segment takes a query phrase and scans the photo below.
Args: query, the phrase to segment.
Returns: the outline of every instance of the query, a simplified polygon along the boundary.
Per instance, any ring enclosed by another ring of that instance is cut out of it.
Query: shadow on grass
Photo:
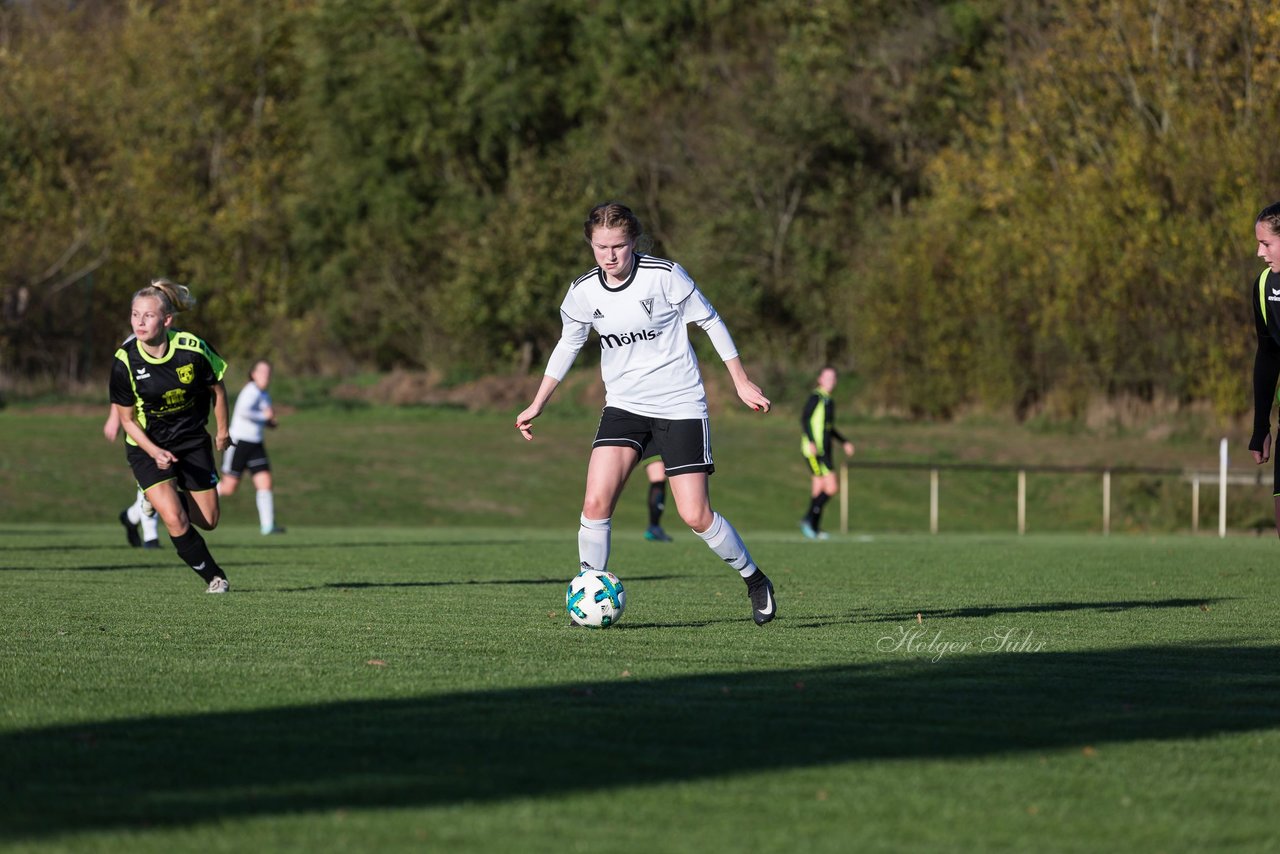
[[[10,732],[0,736],[0,839],[23,839],[95,829],[163,827],[342,808],[427,807],[723,777],[772,770],[891,759],[969,758],[1024,751],[1075,750],[1137,740],[1197,739],[1280,726],[1280,647],[1160,647],[1069,653],[1013,653],[959,656],[938,662],[898,655],[867,665],[709,675],[439,695],[110,721]],[[608,775],[598,775],[586,740],[608,737]],[[771,735],[764,750],[758,737],[764,724]],[[583,720],[601,722],[584,732]]]
[[[428,588],[479,585],[566,585],[569,579],[544,577],[527,579],[482,579],[390,582],[365,582],[361,581],[343,582],[333,582],[310,586],[282,588],[277,588],[272,592],[309,592],[321,590],[351,590],[393,588]],[[629,576],[627,581],[654,581],[681,578],[686,576],[672,574],[665,575]]]
[[[350,549],[387,548],[453,548],[507,546],[528,547],[528,540],[504,540],[498,539],[456,540],[333,542],[304,542],[273,539],[267,542],[216,542],[217,551],[246,549],[259,550]],[[90,544],[80,543],[54,544],[45,543],[38,545],[0,544],[0,551],[41,552],[99,551],[113,549],[127,551],[131,548],[126,544]],[[162,534],[165,544],[170,543],[166,535]],[[221,538],[221,534],[214,533],[212,537]]]
[[[915,621],[918,613],[922,619],[955,618],[983,618],[1006,614],[1021,614],[1084,611],[1117,612],[1146,609],[1170,609],[1209,606],[1230,600],[1234,597],[1198,598],[1175,598],[1156,600],[1130,600],[1091,602],[1054,602],[1033,604],[979,606],[950,609],[936,609],[888,614],[869,614],[862,616],[855,614],[851,622],[865,622],[906,623]]]
[[[264,550],[281,550],[296,551],[306,549],[355,549],[386,548],[459,548],[503,546],[526,548],[530,545],[528,540],[478,539],[474,540],[376,541],[348,542],[302,542],[272,537],[269,541],[248,543],[242,542],[218,543],[218,549],[235,550],[239,549]]]
[[[8,566],[0,567],[0,572],[90,572],[143,571],[171,570],[183,572],[195,578],[180,560],[169,553],[169,560],[162,560],[164,553],[160,551],[159,558],[152,562],[144,563],[104,564],[80,564],[72,566]],[[264,568],[273,567],[273,564],[237,562],[234,567],[229,569],[229,573],[241,568]]]

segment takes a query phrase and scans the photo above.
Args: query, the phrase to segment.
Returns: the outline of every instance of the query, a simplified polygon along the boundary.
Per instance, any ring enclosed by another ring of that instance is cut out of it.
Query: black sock
[[[206,583],[211,581],[216,577],[226,578],[225,574],[212,557],[203,538],[194,526],[190,526],[186,533],[175,537],[171,535],[171,539],[177,553]]]
[[[648,495],[649,523],[652,528],[659,525],[661,516],[665,506],[665,482],[651,482]]]
[[[808,513],[808,520],[811,527],[815,532],[819,531],[822,511],[830,496],[825,493],[820,493],[813,498]]]

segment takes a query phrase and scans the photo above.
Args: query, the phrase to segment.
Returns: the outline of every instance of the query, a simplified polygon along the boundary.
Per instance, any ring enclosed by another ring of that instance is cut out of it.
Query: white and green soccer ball
[[[578,625],[593,628],[606,628],[618,622],[625,609],[626,595],[621,581],[611,572],[592,569],[583,569],[570,581],[566,595],[566,608],[571,620]]]

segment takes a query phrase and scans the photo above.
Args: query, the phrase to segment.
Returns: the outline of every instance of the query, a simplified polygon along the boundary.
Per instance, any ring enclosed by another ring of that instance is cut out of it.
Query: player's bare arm
[[[766,413],[770,410],[771,402],[763,393],[760,388],[749,379],[739,357],[734,357],[724,362],[735,385],[735,389],[740,399],[748,406],[754,410]]]
[[[119,415],[114,404],[110,404],[108,416],[103,426],[103,434],[108,442],[114,442],[118,436],[121,425]]]
[[[551,376],[545,374],[532,403],[516,417],[515,424],[516,429],[529,441],[533,440],[532,421],[541,414],[547,402],[558,386],[559,381]]]
[[[167,450],[156,445],[136,421],[133,407],[113,404],[117,411],[121,427],[124,431],[137,445],[144,452],[155,460],[158,468],[163,470],[169,468],[178,458]]]
[[[216,425],[216,431],[214,442],[216,450],[220,452],[226,450],[230,445],[229,427],[230,419],[226,392],[224,384],[220,381],[210,387],[213,397],[213,406]]]

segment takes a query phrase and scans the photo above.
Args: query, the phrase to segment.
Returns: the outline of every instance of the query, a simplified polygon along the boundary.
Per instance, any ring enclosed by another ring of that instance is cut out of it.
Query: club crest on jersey
[[[184,384],[190,384],[194,379],[194,365],[183,365],[177,367],[177,378]]]
[[[654,301],[652,297],[647,299],[643,299],[639,301],[647,316],[652,320],[652,313]]]

